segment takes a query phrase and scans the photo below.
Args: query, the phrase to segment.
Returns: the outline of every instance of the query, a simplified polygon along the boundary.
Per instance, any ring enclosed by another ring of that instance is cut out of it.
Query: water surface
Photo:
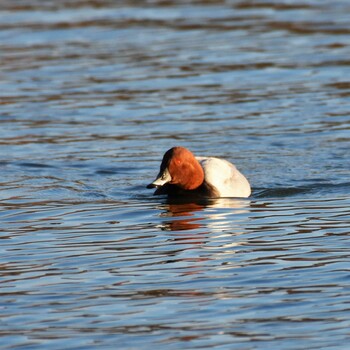
[[[349,164],[350,134],[350,5],[346,0],[281,2],[277,1],[117,1],[5,1],[0,4],[0,200],[1,240],[0,257],[0,346],[5,349],[90,349],[95,348],[158,349],[347,349],[350,338],[349,300],[350,296],[350,196]],[[249,179],[254,190],[250,199],[223,199],[195,202],[169,202],[165,197],[155,197],[145,187],[156,175],[163,152],[175,145],[187,146],[198,155],[216,155],[231,160]]]

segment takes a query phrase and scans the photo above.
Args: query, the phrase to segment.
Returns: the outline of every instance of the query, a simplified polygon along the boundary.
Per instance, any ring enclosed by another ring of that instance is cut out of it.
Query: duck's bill
[[[157,188],[161,187],[167,183],[171,182],[171,177],[169,172],[167,168],[164,171],[160,172],[155,180],[146,187],[149,188]]]

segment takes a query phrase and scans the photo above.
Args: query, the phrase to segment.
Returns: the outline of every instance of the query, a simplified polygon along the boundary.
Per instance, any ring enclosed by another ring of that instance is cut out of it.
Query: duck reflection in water
[[[199,212],[203,210],[204,206],[200,204],[194,203],[169,203],[167,207],[167,212],[161,215],[173,218],[172,220],[165,222],[164,228],[165,230],[176,231],[193,230],[201,228],[205,226],[200,222],[205,218],[193,216],[195,212]]]
[[[249,201],[229,198],[192,200],[184,201],[184,199],[168,199],[165,207],[166,211],[161,214],[162,217],[172,218],[163,223],[162,229],[170,231],[178,231],[206,229],[204,233],[216,231],[215,227],[220,230],[225,226],[232,227],[232,222],[226,218],[227,209],[234,208],[235,213],[239,214],[247,211],[250,205]]]
[[[208,263],[213,268],[211,261],[226,261],[226,259],[236,253],[236,246],[243,244],[242,240],[236,237],[244,232],[240,224],[232,220],[232,215],[243,213],[249,211],[249,200],[222,199],[212,199],[197,201],[180,202],[179,200],[168,200],[162,207],[163,211],[161,217],[166,218],[160,226],[163,231],[172,231],[167,238],[172,242],[178,246],[178,250],[172,251],[169,257],[169,263],[176,263],[180,261],[187,267],[182,269],[182,275],[189,275],[198,274],[204,272]],[[226,268],[224,264],[219,263],[217,269]],[[194,249],[199,251],[194,254],[186,252]],[[223,236],[231,236],[225,238],[223,241]],[[215,251],[210,250],[215,246]],[[218,246],[222,248],[217,250]]]

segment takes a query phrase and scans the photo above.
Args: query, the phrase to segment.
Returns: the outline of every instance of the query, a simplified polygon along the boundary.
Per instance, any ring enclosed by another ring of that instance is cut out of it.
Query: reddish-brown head
[[[204,173],[202,167],[191,152],[187,149],[183,147],[173,147],[164,154],[159,173],[157,179],[153,183],[154,186],[161,186],[166,183],[169,183],[177,186],[185,190],[193,190],[199,187],[204,182]]]

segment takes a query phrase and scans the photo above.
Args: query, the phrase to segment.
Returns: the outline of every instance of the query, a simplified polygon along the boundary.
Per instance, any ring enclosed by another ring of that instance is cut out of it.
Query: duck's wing
[[[235,165],[223,159],[212,157],[196,157],[202,167],[204,171],[205,177],[205,181],[212,186],[216,188],[221,197],[247,197],[251,194],[251,190],[250,185],[248,181],[243,174],[239,172]]]

